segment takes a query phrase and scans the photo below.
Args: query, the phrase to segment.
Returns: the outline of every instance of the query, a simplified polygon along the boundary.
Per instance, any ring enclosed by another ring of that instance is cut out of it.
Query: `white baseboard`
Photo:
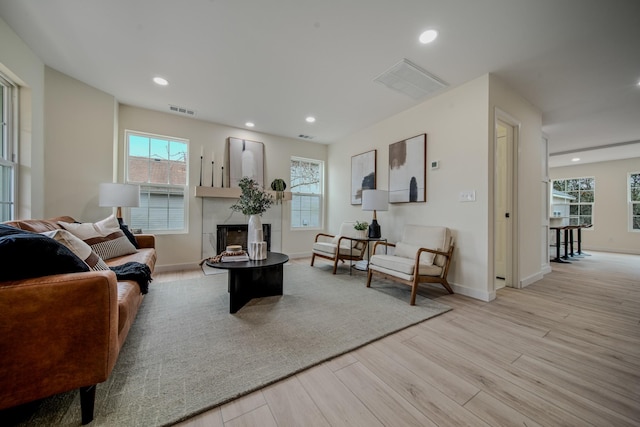
[[[453,283],[450,284],[456,294],[460,294],[476,299],[487,302],[494,300],[496,297],[496,291],[489,291],[470,288]]]
[[[155,266],[154,272],[159,273],[173,272],[177,271],[190,270],[196,270],[200,268],[199,262],[193,263],[175,264]]]
[[[539,280],[543,279],[544,273],[541,271],[530,276],[522,279],[520,282],[520,287],[523,288],[538,281]]]
[[[582,246],[581,250],[588,253],[589,251],[602,252],[616,253],[625,254],[636,255],[640,255],[640,249],[620,249],[616,248],[596,247],[586,247]]]
[[[301,252],[297,253],[290,253],[286,254],[288,255],[290,259],[307,258],[312,256],[312,252]]]

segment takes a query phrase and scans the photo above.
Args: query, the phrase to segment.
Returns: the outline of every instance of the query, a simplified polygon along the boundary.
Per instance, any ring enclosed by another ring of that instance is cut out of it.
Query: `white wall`
[[[628,180],[627,173],[640,173],[640,158],[632,158],[630,159],[573,165],[571,166],[550,168],[550,179],[562,179],[586,177],[595,177],[595,200],[593,216],[594,228],[582,230],[582,249],[635,254],[640,255],[640,232],[629,232],[629,207],[627,195]]]
[[[427,163],[437,160],[441,163],[438,170],[427,170],[427,203],[390,204],[388,212],[378,212],[378,220],[382,229],[382,234],[392,242],[398,241],[405,224],[443,225],[452,229],[456,242],[456,249],[449,278],[454,287],[455,291],[487,300],[491,298],[487,282],[488,258],[487,254],[488,190],[488,76],[484,76],[445,93],[397,115],[393,116],[334,143],[329,148],[329,216],[328,231],[336,231],[344,220],[371,220],[371,212],[362,212],[360,206],[350,206],[350,168],[351,156],[377,149],[377,188],[388,190],[388,148],[389,144],[423,133],[427,133]],[[462,203],[458,201],[459,191],[476,190],[476,202]]]
[[[19,104],[20,112],[19,135],[20,144],[18,155],[19,169],[18,173],[19,197],[17,201],[16,218],[40,218],[44,216],[45,195],[44,184],[44,64],[13,31],[0,17],[0,70],[11,78],[14,82],[20,86]]]
[[[111,209],[98,207],[98,185],[103,182],[112,182],[114,165],[113,153],[115,118],[114,112],[117,102],[113,96],[98,90],[46,66],[45,73],[45,131],[46,135],[45,156],[45,218],[69,215],[80,221],[97,221],[111,213]]]
[[[517,184],[516,217],[519,234],[519,285],[527,285],[542,278],[542,266],[547,263],[541,257],[544,237],[541,230],[543,222],[547,220],[542,197],[542,183],[546,176],[543,172],[543,165],[546,161],[541,157],[542,119],[540,111],[526,100],[512,90],[495,76],[490,75],[489,103],[489,175],[490,189],[493,189],[494,165],[494,119],[497,109],[507,113],[511,120],[518,123]],[[492,282],[495,275],[493,271],[493,197],[490,195],[488,224],[489,234],[487,249],[489,255],[489,273],[487,280]]]
[[[118,155],[121,168],[123,163],[124,130],[133,130],[189,139],[190,143],[189,178],[190,189],[189,200],[189,233],[180,235],[158,235],[156,239],[158,250],[158,264],[160,268],[178,268],[190,266],[200,261],[202,232],[202,200],[194,196],[195,192],[194,187],[199,184],[200,158],[201,147],[204,147],[205,167],[203,185],[211,185],[211,152],[215,151],[216,165],[215,184],[220,187],[220,163],[224,158],[227,137],[234,137],[262,142],[265,146],[265,187],[277,178],[283,178],[288,185],[290,180],[290,157],[296,156],[326,161],[327,155],[327,146],[300,140],[275,136],[183,117],[174,114],[158,112],[126,105],[121,105],[119,109]],[[290,202],[285,202],[283,209],[283,222],[282,251],[292,256],[309,253],[311,245],[317,231],[290,231]],[[123,169],[118,172],[120,181],[123,181]]]
[[[371,220],[371,212],[361,212],[360,206],[350,206],[350,157],[376,148],[378,157],[377,170],[377,189],[388,189],[388,145],[424,132],[427,134],[427,164],[437,159],[440,163],[439,169],[427,171],[427,203],[390,204],[388,212],[377,212],[383,236],[394,242],[398,240],[405,224],[443,225],[452,229],[456,242],[456,249],[449,278],[456,292],[485,300],[495,299],[493,275],[493,147],[494,109],[498,107],[508,113],[520,123],[519,192],[540,193],[541,169],[540,147],[541,133],[541,115],[536,109],[493,76],[485,75],[338,141],[329,147],[329,231],[337,230],[341,222],[347,220]],[[519,282],[529,282],[541,277],[541,197],[521,197],[520,204],[520,249],[521,257]],[[476,194],[476,202],[458,202],[459,192],[473,189]]]

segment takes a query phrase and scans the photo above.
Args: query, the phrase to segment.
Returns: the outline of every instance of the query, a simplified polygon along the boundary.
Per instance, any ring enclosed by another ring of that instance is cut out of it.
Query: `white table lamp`
[[[121,207],[140,207],[140,186],[138,185],[115,183],[101,183],[99,186],[99,207],[117,207],[116,218],[121,219],[122,217]]]
[[[369,226],[368,233],[369,238],[381,238],[381,231],[377,220],[376,211],[388,211],[388,191],[384,190],[368,189],[370,190],[363,190],[362,195],[362,211],[373,211],[373,218],[372,222]]]

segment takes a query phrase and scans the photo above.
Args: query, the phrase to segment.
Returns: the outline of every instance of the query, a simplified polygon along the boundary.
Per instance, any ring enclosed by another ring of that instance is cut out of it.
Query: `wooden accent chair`
[[[367,240],[356,240],[356,231],[354,228],[355,222],[343,222],[341,226],[338,234],[334,235],[323,233],[317,233],[312,249],[311,267],[313,266],[316,256],[334,261],[333,262],[333,274],[336,274],[338,261],[344,262],[345,260],[354,261],[363,260],[363,256],[366,252]]]
[[[454,249],[453,241],[450,230],[445,227],[439,227],[415,225],[406,225],[403,231],[402,240],[396,244],[379,241],[374,246],[372,255],[368,265],[367,287],[370,287],[373,275],[405,284],[411,287],[411,294],[410,305],[415,305],[417,288],[420,283],[440,283],[450,294],[454,293],[447,280],[447,276]],[[394,254],[380,254],[382,247],[384,247]]]

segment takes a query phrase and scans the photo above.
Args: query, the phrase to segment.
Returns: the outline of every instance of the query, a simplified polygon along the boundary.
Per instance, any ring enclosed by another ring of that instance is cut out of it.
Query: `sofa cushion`
[[[369,267],[380,267],[380,271],[384,269],[412,276],[414,271],[414,263],[413,259],[391,255],[373,255],[369,263]],[[418,273],[420,275],[435,276],[439,276],[443,270],[439,266],[420,263]]]
[[[337,248],[337,244],[326,242],[315,242],[312,247],[314,252],[318,253],[319,252],[332,256],[336,255]],[[361,251],[355,247],[351,248],[348,244],[346,246],[344,241],[348,242],[352,242],[349,240],[344,240],[343,238],[340,248],[340,254],[345,255],[361,256]]]
[[[40,234],[22,230],[0,223],[0,258],[4,266],[0,270],[0,281],[7,281],[58,274],[89,271],[88,265],[65,246],[53,239]]]
[[[68,216],[61,216],[56,218],[48,219],[31,219],[10,221],[5,223],[6,224],[22,230],[30,231],[38,233],[62,228],[58,223],[58,221],[71,222],[71,223],[76,221],[73,218]]]
[[[87,243],[104,261],[119,256],[135,253],[136,249],[133,245],[122,231],[117,220],[113,214],[97,223],[70,223],[59,221],[59,225]]]
[[[109,268],[105,262],[93,251],[89,245],[71,233],[63,229],[58,229],[56,230],[40,233],[46,236],[52,238],[65,246],[86,263],[92,271],[104,270],[108,270]]]

